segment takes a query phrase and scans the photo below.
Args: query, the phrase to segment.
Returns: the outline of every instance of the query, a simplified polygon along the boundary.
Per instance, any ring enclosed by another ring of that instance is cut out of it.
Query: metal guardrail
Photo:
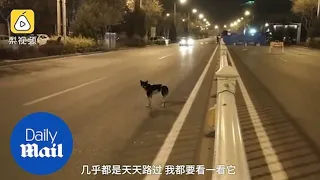
[[[225,167],[225,173],[221,175],[217,173],[213,173],[212,180],[251,180],[246,154],[242,137],[238,115],[236,106],[235,101],[235,92],[236,82],[239,75],[236,69],[228,64],[228,50],[224,42],[221,39],[220,48],[220,69],[216,72],[217,82],[217,97],[215,131],[215,145],[214,150],[215,154],[214,165],[216,172],[218,167]],[[235,171],[230,171],[235,168]]]

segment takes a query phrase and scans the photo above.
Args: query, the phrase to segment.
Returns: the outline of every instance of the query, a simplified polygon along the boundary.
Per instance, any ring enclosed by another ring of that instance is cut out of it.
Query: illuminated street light
[[[204,16],[203,14],[199,14],[199,18],[201,19],[205,17]]]
[[[169,17],[170,15],[170,13],[167,13],[166,16]]]
[[[183,4],[187,2],[187,0],[180,0],[180,3]]]
[[[242,20],[245,18],[241,17],[241,21]]]
[[[192,11],[193,13],[197,13],[197,9],[193,9]]]
[[[224,28],[227,28],[227,25],[224,25]]]
[[[183,22],[185,22],[185,19],[182,19]]]
[[[238,24],[238,22],[234,22],[234,25],[237,26]]]
[[[241,22],[241,20],[239,19],[236,21]]]
[[[265,23],[265,27],[268,27],[270,25],[267,23]]]
[[[233,27],[234,25],[234,23],[232,23],[231,22],[230,27]]]
[[[215,25],[215,29],[218,29],[219,28],[218,25]]]
[[[249,16],[250,14],[250,12],[249,11],[245,11],[245,16]]]
[[[208,20],[205,18],[202,20],[206,22]]]

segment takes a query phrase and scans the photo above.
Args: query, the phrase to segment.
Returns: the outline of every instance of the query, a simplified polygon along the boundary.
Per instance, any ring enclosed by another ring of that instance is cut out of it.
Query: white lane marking
[[[271,163],[267,164],[269,169],[271,173],[272,179],[288,179],[288,177],[285,171],[283,171],[283,167],[276,152],[273,147],[271,142],[268,136],[259,116],[250,96],[240,76],[237,80],[244,99],[246,105],[249,113],[250,118],[254,123],[254,131],[256,132],[259,143],[262,144],[262,141],[265,146],[262,148],[262,152],[266,160],[266,162],[276,162],[275,164]],[[233,66],[238,71],[231,56],[229,52],[228,53],[231,62]],[[272,173],[274,169],[277,169],[277,174]]]
[[[286,62],[289,61],[287,59],[280,57],[276,57]]]
[[[53,97],[58,96],[65,93],[75,90],[88,85],[101,81],[107,78],[105,77],[101,77],[103,78],[96,79],[85,83],[71,88],[66,89],[62,91],[40,98],[34,100],[23,104],[23,106],[27,106],[38,103],[45,100],[49,99]]]
[[[218,46],[217,46],[214,51],[210,59],[201,75],[189,96],[179,115],[176,120],[169,133],[165,140],[165,141],[153,162],[153,165],[160,165],[164,167],[173,148],[179,134],[190,110],[192,105],[195,100],[196,96],[198,93],[206,75],[211,65],[217,50]],[[159,179],[161,175],[156,174],[158,175],[152,174],[154,175],[149,175],[145,176],[144,180],[157,180]]]
[[[172,56],[172,54],[171,54],[158,58],[159,60],[162,59],[166,58],[170,56]]]

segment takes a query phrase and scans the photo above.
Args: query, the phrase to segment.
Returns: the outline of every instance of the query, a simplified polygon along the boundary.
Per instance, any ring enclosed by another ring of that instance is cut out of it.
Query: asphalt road
[[[280,49],[274,48],[271,54],[268,53],[268,47],[258,47],[250,46],[246,47],[240,46],[230,46],[229,48],[234,58],[243,62],[252,72],[267,89],[280,105],[282,108],[297,125],[306,134],[316,147],[320,150],[320,133],[319,131],[320,123],[319,119],[320,115],[320,94],[320,51],[295,46],[289,47],[285,47],[285,52],[282,54]]]
[[[111,52],[100,54],[74,57],[0,67],[0,104],[1,124],[0,129],[2,146],[0,155],[1,163],[1,178],[13,180],[19,179],[30,180],[43,179],[47,180],[60,179],[99,179],[99,176],[87,175],[80,175],[84,164],[92,165],[127,164],[131,165],[138,164],[150,165],[154,162],[170,164],[195,164],[202,159],[212,159],[212,157],[204,158],[205,154],[200,145],[203,138],[204,122],[218,53],[214,54],[216,46],[211,39],[203,39],[192,48],[182,48],[177,45],[159,46]],[[74,149],[73,154],[67,165],[54,175],[43,177],[34,176],[25,172],[15,164],[10,153],[9,144],[10,133],[17,122],[26,115],[38,111],[46,111],[54,113],[64,119],[71,129],[74,139]],[[147,100],[138,80],[147,80],[151,83],[161,83],[166,85],[171,89],[166,109],[160,107],[161,99],[157,96],[153,101],[154,110],[151,112],[145,107]],[[116,178],[125,179],[125,176],[118,177],[104,176],[103,179]],[[142,179],[142,176],[127,176],[131,179]],[[168,153],[158,153],[160,149]],[[172,134],[171,129],[176,121],[180,121],[174,125]],[[171,146],[172,151],[165,149]],[[159,179],[171,178],[163,176]]]

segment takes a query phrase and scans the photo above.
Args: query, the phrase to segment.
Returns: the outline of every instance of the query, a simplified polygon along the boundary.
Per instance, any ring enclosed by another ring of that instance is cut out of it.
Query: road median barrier
[[[210,124],[214,123],[215,132],[214,155],[214,167],[215,169],[212,174],[212,180],[250,180],[251,178],[244,145],[241,132],[235,98],[235,92],[237,79],[239,75],[236,69],[229,64],[228,59],[228,50],[224,42],[221,40],[220,49],[220,64],[219,69],[216,73],[217,83],[217,101],[215,106],[209,110],[209,119],[206,121]]]
[[[269,54],[271,54],[272,50],[274,47],[278,47],[281,48],[283,54],[284,52],[284,42],[274,41],[275,42],[270,42],[269,50]]]

